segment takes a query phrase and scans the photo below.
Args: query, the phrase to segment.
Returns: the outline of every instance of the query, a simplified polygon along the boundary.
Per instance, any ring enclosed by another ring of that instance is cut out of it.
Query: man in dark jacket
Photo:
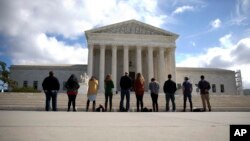
[[[206,111],[206,105],[205,101],[206,101],[209,109],[209,111],[211,111],[211,107],[209,99],[210,99],[209,96],[209,91],[211,87],[209,82],[205,80],[205,78],[202,74],[200,78],[201,78],[201,79],[198,84],[198,87],[200,90],[201,97],[203,106],[203,110]]]
[[[166,102],[166,111],[169,111],[169,104],[170,98],[172,103],[173,109],[171,110],[175,112],[176,111],[175,96],[174,96],[176,89],[177,91],[176,84],[175,82],[170,79],[172,78],[171,74],[168,75],[168,79],[169,80],[165,81],[163,89],[165,94]]]
[[[51,70],[49,73],[49,76],[45,78],[42,84],[42,86],[46,96],[46,101],[45,110],[48,111],[49,111],[50,107],[50,101],[52,97],[52,109],[53,111],[57,111],[57,93],[60,88],[60,86],[59,82],[57,78],[53,76],[53,72]]]
[[[124,95],[125,97],[126,95],[126,107],[125,111],[129,111],[130,105],[130,90],[132,85],[132,81],[130,77],[129,77],[127,72],[125,72],[125,75],[121,77],[120,81],[121,93],[120,109],[120,111],[123,111],[124,106],[123,108]]]
[[[190,109],[191,113],[193,109],[192,100],[192,89],[193,91],[192,84],[187,80],[189,80],[187,76],[186,78],[185,76],[184,81],[182,85],[183,94],[184,98],[183,111],[184,113],[186,110],[186,104],[187,98],[188,98],[190,105]]]

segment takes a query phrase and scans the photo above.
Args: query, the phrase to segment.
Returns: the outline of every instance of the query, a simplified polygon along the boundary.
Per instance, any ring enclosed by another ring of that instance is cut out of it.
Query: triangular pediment
[[[120,34],[135,34],[152,35],[157,35],[170,36],[174,36],[178,37],[178,35],[174,33],[167,31],[164,30],[139,21],[135,20],[130,20],[128,21],[122,22],[106,26],[101,27],[87,31],[85,32],[90,33],[103,33]]]

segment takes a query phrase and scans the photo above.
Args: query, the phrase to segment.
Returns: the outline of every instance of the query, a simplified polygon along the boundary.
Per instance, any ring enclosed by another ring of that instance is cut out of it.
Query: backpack
[[[192,84],[190,82],[186,81],[183,83],[184,91],[184,93],[191,93],[192,91],[191,92],[192,88]]]
[[[145,109],[144,107],[142,111],[145,112],[152,112],[152,109],[148,109],[146,106]]]
[[[104,112],[105,111],[104,107],[100,104],[98,108],[96,108],[96,112]]]
[[[202,108],[195,108],[194,107],[193,112],[204,112],[204,109]]]

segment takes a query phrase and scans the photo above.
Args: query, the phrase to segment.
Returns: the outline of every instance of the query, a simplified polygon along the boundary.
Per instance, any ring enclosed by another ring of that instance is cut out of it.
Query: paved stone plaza
[[[163,140],[180,141],[192,140],[197,141],[229,141],[229,125],[234,124],[250,124],[250,112],[242,112],[245,111],[250,111],[250,96],[236,95],[232,96],[220,95],[211,95],[211,103],[213,107],[213,112],[178,112],[182,110],[182,95],[176,95],[177,112],[164,112],[165,99],[163,94],[159,96],[160,112],[154,114],[153,112],[143,113],[132,112],[135,108],[135,98],[133,92],[131,95],[131,112],[122,113],[118,112],[106,112],[102,113],[94,112],[83,112],[86,101],[86,95],[78,95],[77,100],[78,112],[66,112],[67,102],[67,95],[62,93],[58,95],[58,112],[44,112],[44,93],[0,93],[0,140],[3,141],[56,141],[54,140],[66,141],[70,140],[75,141],[91,140],[100,141],[106,140],[111,141],[134,141],[132,140],[141,141]],[[201,107],[200,95],[193,95],[194,107]],[[145,106],[151,108],[151,100],[149,95],[145,94],[144,98]],[[114,111],[117,111],[118,104],[120,99],[120,95],[114,95]],[[97,104],[103,104],[104,100],[104,96],[99,94],[97,100]]]
[[[3,141],[86,141],[153,141],[164,141],[168,140],[173,141],[185,141],[189,140],[198,141],[229,141],[229,125],[234,124],[250,124],[250,112],[213,112],[191,113],[190,112],[184,113],[178,112],[152,113],[117,113],[111,112],[104,113],[82,112],[48,112],[26,111],[0,111],[1,118],[0,119],[0,140]]]

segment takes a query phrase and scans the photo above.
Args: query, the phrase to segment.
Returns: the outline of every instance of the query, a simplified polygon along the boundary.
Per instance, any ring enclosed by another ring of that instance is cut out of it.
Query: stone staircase
[[[36,111],[44,111],[45,99],[44,93],[0,93],[0,110],[15,110]],[[250,112],[250,96],[238,95],[210,95],[210,100],[212,108],[212,111],[229,112]],[[58,110],[61,111],[66,111],[68,98],[65,93],[59,93],[57,102]],[[78,107],[78,111],[85,111],[87,96],[80,93],[77,97],[76,106]],[[176,98],[176,104],[177,112],[182,111],[183,107],[183,96],[177,93]],[[113,97],[113,111],[119,111],[120,94],[115,94]],[[159,107],[159,111],[162,112],[165,110],[165,94],[160,94],[158,99]],[[152,109],[152,103],[150,95],[146,92],[143,99],[144,103],[144,107]],[[199,95],[194,94],[192,100],[193,98],[193,108],[197,107],[201,108],[202,106],[201,100]],[[132,112],[136,111],[136,99],[134,93],[131,93],[130,102],[130,107],[131,107],[130,111]],[[104,105],[104,94],[98,94],[96,102],[97,106],[96,107],[100,104]],[[189,102],[187,101],[187,111],[189,111]],[[92,103],[91,102],[90,109],[91,111]],[[170,106],[172,105],[170,101]]]

